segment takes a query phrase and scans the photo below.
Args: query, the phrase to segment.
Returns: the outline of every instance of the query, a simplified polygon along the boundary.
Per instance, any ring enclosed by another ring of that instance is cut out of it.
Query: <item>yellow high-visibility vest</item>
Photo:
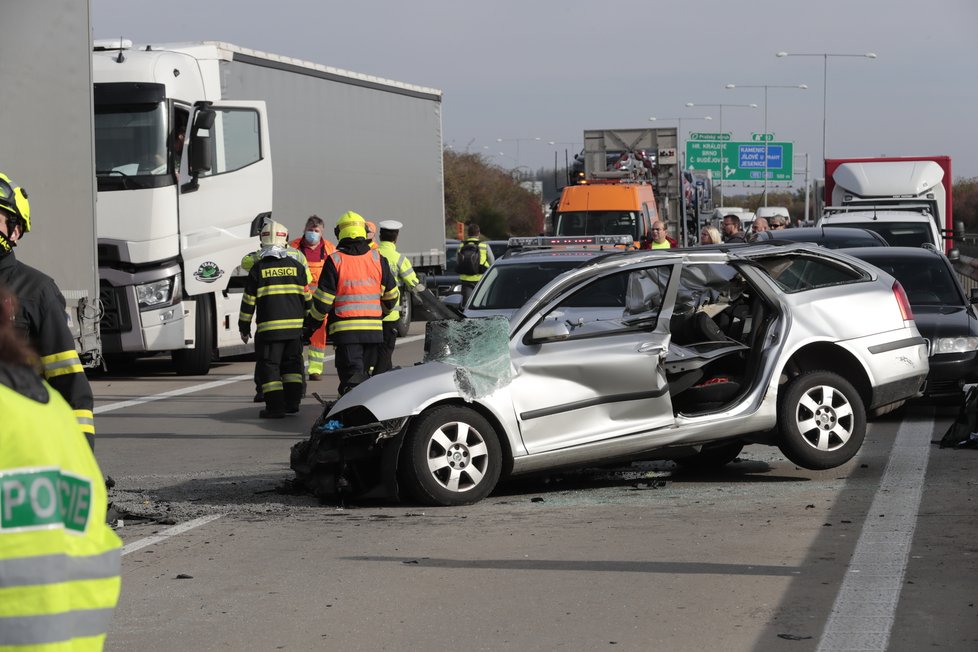
[[[106,523],[107,498],[103,477],[85,437],[67,402],[46,383],[37,379],[47,393],[46,402],[34,400],[0,383],[0,413],[17,417],[6,419],[0,430],[0,650],[102,650],[107,628],[119,597],[121,541]],[[16,374],[31,370],[3,365],[3,370]]]

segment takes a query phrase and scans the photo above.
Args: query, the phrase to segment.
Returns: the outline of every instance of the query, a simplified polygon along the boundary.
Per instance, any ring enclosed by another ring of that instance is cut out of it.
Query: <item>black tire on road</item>
[[[493,490],[500,476],[502,461],[501,448],[495,431],[485,418],[471,408],[460,406],[441,406],[424,413],[412,424],[403,448],[399,474],[402,487],[418,502],[429,505],[450,506],[471,504],[482,500]]]
[[[214,348],[216,340],[214,310],[212,302],[210,297],[205,296],[196,299],[195,322],[195,345],[193,349],[180,349],[172,352],[172,362],[177,375],[207,375],[213,359]]]
[[[739,441],[723,442],[704,446],[701,451],[693,455],[675,460],[677,464],[685,468],[699,470],[707,470],[720,468],[734,461],[740,453],[744,447],[744,443]]]
[[[801,375],[791,381],[781,397],[778,409],[778,422],[780,431],[779,448],[788,459],[800,467],[812,470],[830,469],[846,463],[858,452],[864,440],[866,428],[866,414],[862,398],[851,384],[836,373],[825,371],[813,371]]]

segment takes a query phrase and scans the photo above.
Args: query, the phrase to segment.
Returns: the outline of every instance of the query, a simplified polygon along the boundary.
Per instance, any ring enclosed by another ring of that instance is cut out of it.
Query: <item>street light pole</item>
[[[746,85],[726,84],[725,89],[746,88],[764,88],[764,130],[762,136],[765,144],[764,151],[764,189],[763,193],[764,207],[768,206],[768,169],[769,147],[767,124],[768,88],[782,88],[808,90],[807,84],[787,85],[760,84],[758,85]]]
[[[724,154],[725,148],[724,144],[723,117],[723,107],[759,108],[756,103],[746,104],[705,103],[687,102],[686,107],[719,107],[719,127],[720,139],[719,143],[720,159],[720,183],[718,184],[720,204],[721,209],[724,205],[723,184],[725,168],[724,166],[725,160]]]
[[[878,58],[876,53],[870,52],[858,54],[842,53],[797,53],[779,52],[775,55],[779,58],[796,56],[805,57],[823,57],[823,104],[822,137],[822,152],[823,164],[827,156],[826,149],[827,96],[827,62],[829,57],[852,57],[874,59]]]

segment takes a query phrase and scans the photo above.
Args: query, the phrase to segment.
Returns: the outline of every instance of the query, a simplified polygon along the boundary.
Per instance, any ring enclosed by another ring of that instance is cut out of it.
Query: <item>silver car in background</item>
[[[917,394],[928,371],[926,344],[915,326],[905,292],[891,276],[856,258],[805,243],[640,252],[611,255],[562,275],[540,290],[510,318],[431,323],[426,362],[373,377],[328,407],[314,427],[311,438],[293,447],[292,465],[298,480],[323,498],[347,495],[405,494],[424,504],[455,505],[474,503],[489,494],[502,476],[640,459],[676,459],[709,465],[731,462],[747,442],[776,445],[791,462],[808,469],[828,469],[844,464],[858,452],[865,434],[867,411],[881,410]]]

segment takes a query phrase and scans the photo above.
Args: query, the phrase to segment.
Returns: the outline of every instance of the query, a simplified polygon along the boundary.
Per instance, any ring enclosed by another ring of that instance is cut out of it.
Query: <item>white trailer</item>
[[[101,358],[98,324],[98,283],[96,253],[95,188],[93,160],[92,94],[89,23],[89,3],[75,0],[53,0],[49,2],[4,2],[3,13],[4,34],[0,41],[0,77],[4,90],[0,95],[0,114],[3,120],[3,147],[0,153],[0,169],[27,190],[32,209],[31,232],[19,241],[15,251],[18,259],[50,275],[66,298],[69,324],[83,363],[87,366],[99,365]]]
[[[242,349],[236,326],[241,285],[238,266],[241,256],[257,247],[257,228],[270,211],[296,235],[308,216],[317,214],[329,225],[346,210],[355,210],[371,220],[397,219],[405,224],[398,245],[420,272],[444,267],[444,219],[440,91],[345,71],[218,42],[139,45],[117,40],[94,42],[95,153],[98,188],[98,235],[102,301],[106,308],[101,333],[107,353],[137,355],[170,350],[178,373],[206,373],[215,353],[237,353]]]

